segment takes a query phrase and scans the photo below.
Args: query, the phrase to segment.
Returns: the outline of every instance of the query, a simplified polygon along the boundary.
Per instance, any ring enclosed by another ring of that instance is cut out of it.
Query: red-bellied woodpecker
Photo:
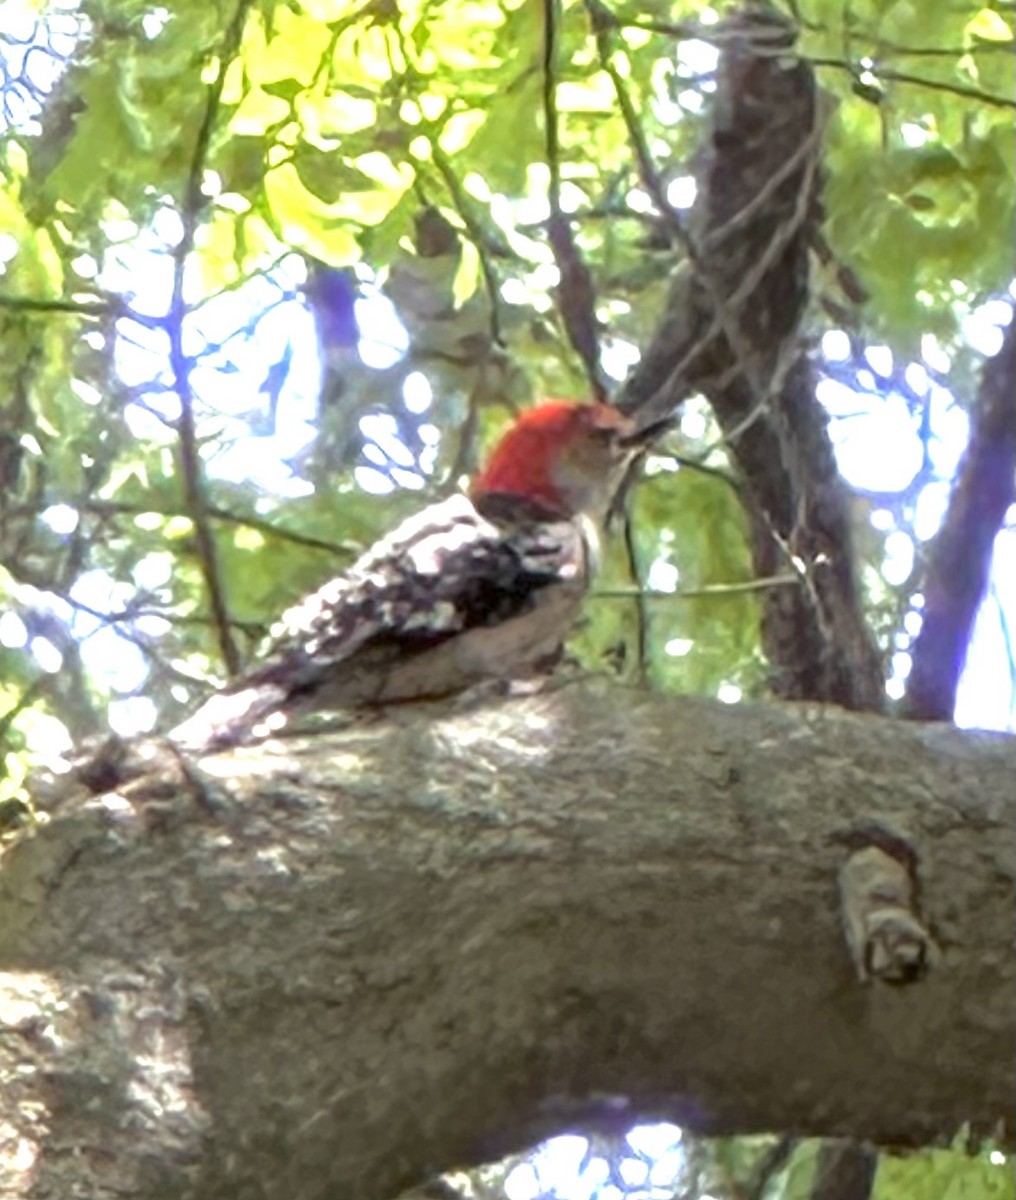
[[[348,572],[332,580],[284,614],[265,657],[211,699],[171,734],[174,740],[189,746],[222,746],[281,727],[292,713],[382,704],[455,693],[483,680],[524,677],[553,663],[574,620],[596,564],[597,535],[626,466],[643,442],[632,421],[610,405],[547,401],[523,413],[504,434],[466,495],[455,495],[412,516],[363,555]]]

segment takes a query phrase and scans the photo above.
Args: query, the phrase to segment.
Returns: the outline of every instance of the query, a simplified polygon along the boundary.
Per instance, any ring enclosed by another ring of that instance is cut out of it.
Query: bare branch
[[[970,440],[958,472],[945,520],[929,551],[926,576],[922,588],[925,598],[922,628],[911,650],[912,666],[903,707],[904,715],[913,719],[948,720],[952,717],[957,689],[976,612],[986,591],[994,539],[1013,500],[1016,469],[1016,319],[1007,328],[1001,351],[984,365],[979,393],[972,411]]]
[[[879,63],[863,72],[873,76],[877,87],[877,82],[886,81],[895,82],[903,85],[944,92],[994,107],[1016,109],[1016,103],[1013,99],[988,92],[982,89],[948,81],[916,76],[890,68]],[[832,68],[847,72],[860,80],[861,70],[856,63],[837,59],[816,57],[810,60],[815,66]]]
[[[240,0],[225,35],[222,57],[216,79],[210,84],[203,119],[197,135],[181,206],[183,233],[174,252],[173,290],[167,326],[170,344],[170,362],[181,408],[177,425],[181,466],[188,513],[193,521],[201,566],[217,631],[219,646],[227,671],[232,676],[239,672],[242,663],[233,637],[224,586],[219,569],[215,538],[208,519],[203,470],[200,457],[194,411],[194,397],[190,382],[190,360],[183,350],[183,324],[188,311],[184,296],[184,279],[186,262],[193,249],[196,232],[204,204],[202,181],[212,136],[218,114],[226,67],[238,50],[246,16],[251,0]]]
[[[570,220],[562,210],[559,117],[556,100],[558,28],[559,13],[557,0],[543,0],[544,49],[542,83],[545,147],[549,176],[548,201],[550,212],[546,225],[546,234],[561,278],[554,292],[570,343],[580,359],[594,396],[601,401],[608,397],[600,362],[599,330],[595,312],[596,298],[593,278],[577,246]]]

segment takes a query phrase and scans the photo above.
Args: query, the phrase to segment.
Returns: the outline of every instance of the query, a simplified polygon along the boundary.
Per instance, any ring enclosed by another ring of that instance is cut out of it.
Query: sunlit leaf
[[[992,9],[983,8],[967,23],[965,32],[968,37],[995,42],[1008,42],[1013,40],[1013,30],[999,13]]]

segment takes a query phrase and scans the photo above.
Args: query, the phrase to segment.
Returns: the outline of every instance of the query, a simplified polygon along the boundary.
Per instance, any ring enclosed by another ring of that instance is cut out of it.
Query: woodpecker
[[[218,748],[281,728],[294,713],[373,706],[456,693],[484,680],[523,678],[555,663],[597,566],[598,535],[625,470],[646,439],[630,419],[609,404],[548,400],[522,413],[501,438],[468,490],[418,512],[367,551],[346,573],[328,582],[282,615],[263,658],[209,700],[169,736],[188,748]]]

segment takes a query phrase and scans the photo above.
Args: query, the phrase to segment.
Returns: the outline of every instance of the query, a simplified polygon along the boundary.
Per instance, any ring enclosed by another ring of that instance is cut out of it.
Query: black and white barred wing
[[[588,568],[588,546],[581,526],[567,521],[511,520],[506,512],[489,521],[461,494],[415,515],[367,552],[347,573],[332,580],[282,615],[263,660],[204,704],[170,736],[186,745],[223,746],[282,726],[291,712],[388,703],[454,692],[484,679],[525,675],[558,652],[584,593]]]

